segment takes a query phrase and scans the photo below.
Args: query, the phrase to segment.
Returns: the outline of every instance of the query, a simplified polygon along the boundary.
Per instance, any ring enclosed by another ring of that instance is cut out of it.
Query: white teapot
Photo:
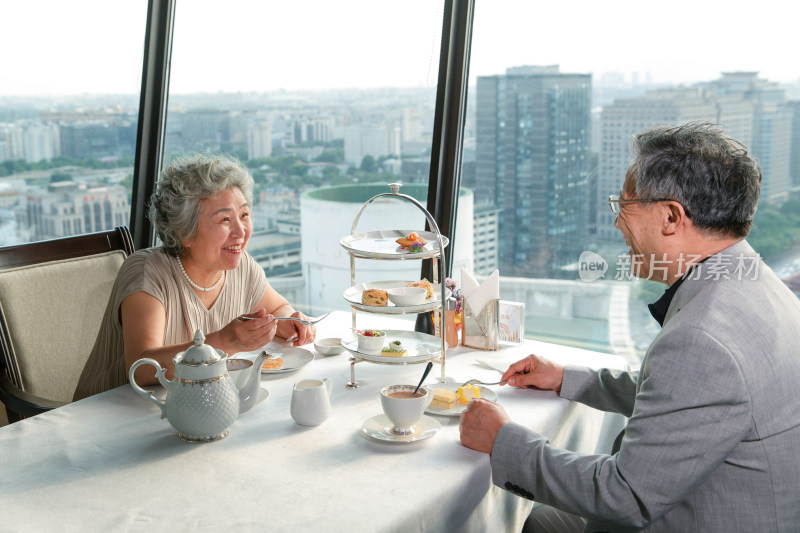
[[[179,433],[179,438],[191,442],[208,442],[221,439],[228,435],[230,426],[240,414],[248,410],[255,404],[260,388],[260,369],[268,354],[262,352],[250,370],[250,375],[240,391],[227,373],[225,352],[204,344],[205,336],[197,329],[194,338],[195,345],[174,356],[175,374],[173,381],[165,379],[165,370],[155,359],[145,358],[135,361],[129,372],[129,380],[134,390],[141,396],[157,405],[162,410],[162,418],[167,418],[169,422]],[[136,384],[134,376],[135,369],[144,364],[155,366],[157,379],[167,390],[167,396],[163,402],[154,397],[153,391],[146,391]]]

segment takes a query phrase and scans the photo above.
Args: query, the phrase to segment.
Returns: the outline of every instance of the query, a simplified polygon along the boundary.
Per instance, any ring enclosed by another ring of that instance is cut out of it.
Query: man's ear
[[[679,202],[673,201],[666,202],[663,202],[662,211],[662,219],[663,223],[662,230],[662,234],[667,235],[673,235],[681,231],[689,221],[689,219],[685,212],[683,207]]]

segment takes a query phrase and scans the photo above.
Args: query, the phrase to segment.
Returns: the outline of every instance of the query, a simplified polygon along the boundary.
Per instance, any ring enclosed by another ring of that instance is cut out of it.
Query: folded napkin
[[[477,316],[491,300],[499,299],[499,271],[496,269],[490,274],[482,284],[479,284],[471,274],[462,268],[461,272],[462,294],[466,304],[469,308],[473,316]]]

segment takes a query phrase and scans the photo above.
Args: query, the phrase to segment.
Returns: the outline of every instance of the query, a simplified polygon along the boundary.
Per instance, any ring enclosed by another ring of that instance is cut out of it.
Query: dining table
[[[349,387],[351,354],[321,355],[311,344],[298,348],[310,354],[302,364],[281,372],[261,373],[262,398],[255,406],[235,419],[226,438],[207,443],[185,443],[153,403],[143,400],[128,384],[0,428],[0,531],[228,531],[413,532],[417,531],[456,532],[520,531],[533,503],[493,484],[489,455],[462,446],[459,436],[459,415],[426,412],[430,433],[426,438],[399,440],[377,438],[368,425],[382,415],[380,390],[392,384],[418,384],[425,364],[377,364],[368,360],[355,363],[358,388]],[[558,397],[554,392],[493,386],[487,387],[514,420],[548,437],[554,445],[585,453],[607,453],[626,420],[621,415],[606,413]],[[445,382],[459,384],[475,378],[488,382],[500,381],[500,369],[532,353],[565,364],[626,369],[626,360],[620,356],[526,339],[522,344],[504,344],[496,352],[459,346],[446,349]],[[289,412],[294,385],[301,379],[331,379],[330,416],[316,427],[296,424]],[[317,324],[317,338],[350,338],[354,318],[350,312],[336,311]],[[413,318],[357,313],[358,326],[389,330],[414,329]],[[434,389],[442,379],[438,362],[424,383]],[[267,347],[273,351],[292,350],[277,340]],[[158,385],[155,394],[167,393]]]

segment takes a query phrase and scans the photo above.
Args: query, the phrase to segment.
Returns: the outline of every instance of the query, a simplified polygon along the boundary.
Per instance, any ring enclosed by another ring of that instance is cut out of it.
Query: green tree
[[[374,157],[370,155],[366,155],[362,160],[360,167],[360,171],[361,170],[367,173],[372,173],[376,171],[377,167],[376,162]]]

